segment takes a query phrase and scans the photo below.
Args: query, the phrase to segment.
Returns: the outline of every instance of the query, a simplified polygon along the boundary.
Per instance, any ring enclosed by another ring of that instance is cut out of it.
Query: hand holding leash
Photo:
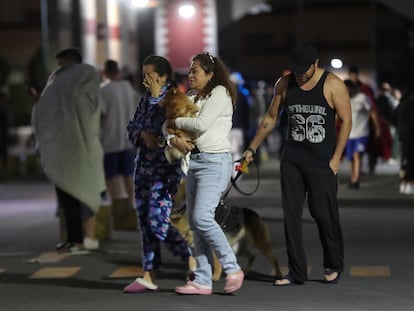
[[[244,161],[248,162],[247,163],[247,165],[253,161],[254,161],[254,159],[256,152],[253,148],[249,146],[244,152],[242,156],[243,156]]]
[[[241,177],[242,174],[247,174],[249,173],[248,162],[244,157],[239,160],[234,161],[241,164],[239,164],[235,165],[235,169],[237,173],[235,177],[231,177],[231,185],[227,190],[222,197],[223,201],[227,196],[232,187],[233,187],[240,193],[246,196],[249,196],[255,193],[258,189],[260,185],[260,176],[259,169],[256,162],[255,162],[254,158],[250,153],[252,152],[248,150],[243,154],[249,153],[255,164],[257,180],[257,182],[256,186],[254,190],[250,192],[246,192],[241,189],[237,184],[237,180]]]
[[[250,164],[244,159],[242,159],[240,163],[241,164],[236,165],[235,167],[236,171],[240,172],[244,174],[248,174],[249,172],[248,164]]]

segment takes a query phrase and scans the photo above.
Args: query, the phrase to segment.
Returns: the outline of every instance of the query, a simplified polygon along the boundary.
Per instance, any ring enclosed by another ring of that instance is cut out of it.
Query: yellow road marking
[[[143,271],[142,267],[132,266],[124,266],[126,267],[121,267],[114,271],[109,277],[110,278],[121,278],[138,277],[143,275]]]
[[[56,263],[61,261],[67,257],[68,255],[69,257],[69,253],[61,253],[54,251],[48,251],[50,252],[45,252],[36,257],[32,258],[33,259],[28,260],[28,263]]]
[[[39,279],[58,278],[68,278],[74,275],[80,271],[82,267],[47,267],[45,268],[41,268],[30,277],[32,279]]]
[[[391,275],[390,267],[388,266],[353,266],[350,271],[350,275],[354,277],[390,277]]]
[[[389,266],[352,266],[350,269],[350,276],[355,277],[390,277],[391,275],[391,270]],[[288,267],[282,265],[281,269],[282,275],[285,275],[289,273],[289,271]],[[312,269],[309,265],[307,269],[308,270],[308,274],[310,274]]]

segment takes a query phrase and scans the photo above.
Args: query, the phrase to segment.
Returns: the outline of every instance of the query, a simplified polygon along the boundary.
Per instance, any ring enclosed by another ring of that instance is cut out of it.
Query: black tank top
[[[288,116],[288,129],[287,138],[283,154],[283,160],[295,163],[320,167],[326,167],[329,163],[334,151],[336,142],[335,119],[335,113],[334,109],[330,107],[323,93],[323,89],[324,83],[329,72],[325,70],[321,77],[313,89],[306,91],[302,90],[298,85],[294,74],[290,74],[287,92],[284,103],[284,109]]]

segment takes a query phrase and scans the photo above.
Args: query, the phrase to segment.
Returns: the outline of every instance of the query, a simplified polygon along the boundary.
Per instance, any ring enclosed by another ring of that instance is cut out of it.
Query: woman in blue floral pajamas
[[[146,92],[142,97],[134,116],[127,126],[128,137],[132,144],[138,148],[134,175],[135,197],[136,207],[140,224],[142,243],[142,257],[144,274],[142,278],[138,278],[124,289],[124,292],[135,292],[158,291],[158,286],[154,284],[153,270],[158,268],[161,264],[160,247],[161,240],[175,256],[179,256],[183,261],[187,261],[190,255],[190,250],[183,238],[174,227],[170,225],[169,218],[173,204],[172,198],[175,194],[182,175],[181,167],[179,161],[171,164],[166,160],[163,147],[165,143],[163,138],[162,127],[165,120],[165,111],[159,105],[164,98],[167,92],[173,85],[171,78],[172,70],[170,63],[163,57],[152,55],[146,58],[143,63],[143,83],[146,88]]]

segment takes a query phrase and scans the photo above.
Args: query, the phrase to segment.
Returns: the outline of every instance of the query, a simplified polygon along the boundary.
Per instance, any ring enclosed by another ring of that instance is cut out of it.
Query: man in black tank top
[[[274,286],[282,286],[303,284],[308,278],[306,257],[302,234],[302,222],[303,207],[306,197],[311,215],[316,221],[323,250],[324,284],[334,284],[338,282],[344,265],[343,241],[337,202],[337,175],[342,154],[352,126],[352,118],[350,100],[345,84],[339,77],[318,67],[319,60],[316,49],[311,44],[305,44],[293,50],[290,66],[292,73],[281,77],[275,84],[273,98],[270,106],[263,118],[254,138],[243,155],[247,161],[251,162],[257,149],[276,124],[279,112],[283,106],[288,115],[288,135],[281,159],[280,169],[286,245],[288,257],[289,273],[281,279],[275,281]],[[337,115],[342,124],[338,135],[336,137],[335,120]]]

